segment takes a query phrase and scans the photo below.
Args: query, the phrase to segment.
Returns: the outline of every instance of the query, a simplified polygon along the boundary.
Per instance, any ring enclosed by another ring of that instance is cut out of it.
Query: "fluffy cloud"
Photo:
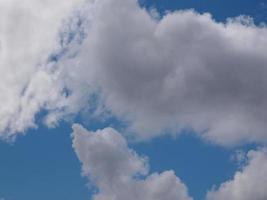
[[[48,62],[48,58],[51,53],[55,51],[59,51],[62,47],[58,41],[60,39],[58,35],[61,26],[63,26],[63,20],[70,15],[81,0],[56,1],[52,0],[0,0],[0,137],[5,138],[12,137],[15,133],[25,131],[27,128],[35,126],[35,115],[42,109],[46,107],[53,107],[60,108],[62,99],[62,85],[59,84],[58,75],[55,70],[52,70],[52,64]]]
[[[263,200],[267,199],[267,189],[266,185],[267,179],[267,153],[266,149],[261,149],[256,151],[251,151],[247,153],[248,164],[243,167],[242,171],[237,172],[232,180],[228,181],[224,183],[216,190],[210,191],[207,196],[207,200],[223,200],[227,199],[236,200],[249,200],[253,199],[258,200]]]
[[[86,30],[87,36],[80,49],[79,55],[71,61],[71,67],[75,66],[75,72],[80,80],[73,80],[74,84],[81,85],[88,84],[101,89],[103,100],[107,109],[117,116],[130,121],[130,131],[134,132],[139,138],[149,138],[167,132],[176,133],[186,128],[193,129],[203,137],[223,145],[231,145],[242,142],[267,142],[266,127],[267,87],[267,55],[267,28],[254,25],[251,19],[245,16],[234,19],[230,19],[225,23],[219,23],[214,21],[209,14],[199,14],[193,11],[179,11],[167,14],[160,19],[156,19],[148,12],[140,7],[135,0],[96,0],[90,6],[89,25]],[[73,94],[80,89],[73,87]]]
[[[88,131],[79,125],[75,124],[73,127],[73,146],[79,159],[82,163],[82,167],[83,175],[89,178],[91,182],[97,186],[98,191],[93,198],[95,200],[107,200],[111,199],[116,200],[123,200],[127,199],[132,200],[192,200],[188,195],[186,186],[181,181],[178,177],[176,177],[173,171],[166,171],[160,174],[155,173],[148,176],[148,167],[147,158],[139,156],[131,149],[128,148],[125,139],[117,132],[111,128],[107,128],[93,132]]]
[[[208,140],[224,145],[231,145],[242,142],[267,142],[266,128],[267,72],[267,28],[254,25],[250,18],[242,16],[235,19],[230,19],[225,23],[215,22],[209,14],[199,14],[191,10],[171,12],[159,19],[155,10],[151,13],[140,7],[136,0],[104,0],[86,1],[78,15],[73,18],[74,24],[63,26],[64,38],[59,43],[55,43],[61,20],[78,1],[59,2],[41,1],[5,1],[1,0],[1,26],[0,31],[1,46],[1,73],[6,75],[1,78],[0,94],[0,119],[0,135],[7,137],[35,125],[34,115],[44,108],[49,112],[44,121],[49,125],[53,125],[68,113],[75,113],[88,105],[88,94],[93,90],[100,91],[101,107],[129,123],[129,131],[134,133],[138,138],[145,139],[166,133],[178,133],[184,129],[192,129]],[[53,48],[60,49],[54,58],[57,62],[42,64]],[[72,37],[84,38],[68,42]],[[68,47],[62,49],[61,43]]]

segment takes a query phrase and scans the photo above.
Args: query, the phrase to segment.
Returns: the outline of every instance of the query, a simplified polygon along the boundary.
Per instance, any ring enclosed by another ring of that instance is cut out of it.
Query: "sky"
[[[220,200],[224,199],[237,200],[267,200],[267,194],[267,136],[266,132],[267,84],[267,50],[267,3],[263,0],[246,1],[182,0],[85,0],[52,1],[26,0],[22,2],[18,0],[0,0],[0,200],[59,200],[87,199],[98,200]]]

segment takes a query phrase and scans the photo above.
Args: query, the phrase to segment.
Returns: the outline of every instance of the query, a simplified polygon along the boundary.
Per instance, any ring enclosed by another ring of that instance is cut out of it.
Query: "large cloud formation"
[[[192,129],[203,138],[222,145],[232,145],[244,142],[267,143],[266,125],[267,115],[267,30],[266,26],[256,26],[249,17],[241,16],[223,23],[215,22],[209,14],[199,14],[191,10],[168,12],[160,18],[154,10],[150,12],[139,6],[137,0],[89,0],[81,4],[82,0],[70,0],[66,1],[54,0],[0,0],[0,139],[10,139],[36,125],[36,114],[45,115],[44,122],[49,126],[53,126],[61,119],[72,114],[77,114],[82,108],[99,106],[96,110],[98,114],[102,112],[109,112],[128,123],[127,131],[134,134],[138,139],[146,139],[167,133],[175,134],[184,129]],[[83,173],[98,187],[99,192],[93,197],[97,200],[114,199],[149,199],[187,200],[191,199],[184,184],[170,171],[148,175],[148,163],[146,158],[139,156],[132,150],[128,148],[125,139],[115,130],[109,128],[90,133],[78,125],[74,125],[73,145],[78,156],[83,165]],[[257,199],[262,200],[267,198],[265,183],[267,175],[267,158],[265,148],[248,153],[248,164],[229,181],[225,182],[216,190],[210,191],[207,195],[208,200],[230,199],[235,200]],[[97,92],[100,101],[88,104],[90,94]]]
[[[106,107],[114,114],[131,122],[130,129],[142,138],[149,138],[165,132],[178,132],[183,129],[190,128],[201,134],[205,138],[224,145],[230,145],[242,142],[266,142],[267,136],[266,132],[267,82],[267,28],[254,25],[251,19],[245,16],[234,19],[230,19],[225,23],[219,23],[214,21],[209,14],[199,14],[193,11],[179,11],[167,14],[159,20],[144,9],[140,8],[136,0],[100,0],[90,4],[90,17],[88,17],[87,37],[81,47],[78,55],[71,63],[75,68],[82,86],[85,83],[100,87]]]
[[[125,140],[118,132],[111,128],[107,128],[93,132],[88,131],[78,124],[73,124],[73,146],[78,157],[82,164],[83,175],[89,178],[91,182],[95,184],[99,191],[93,197],[94,200],[126,200],[124,199],[133,200],[192,200],[192,198],[188,196],[187,188],[178,177],[176,177],[173,171],[166,171],[160,174],[154,173],[148,176],[148,165],[147,158],[139,156],[133,150],[128,148]]]
[[[178,133],[184,129],[192,129],[203,137],[214,142],[224,145],[231,145],[242,142],[267,142],[266,130],[267,84],[266,76],[267,72],[267,28],[254,25],[250,18],[242,16],[235,19],[230,19],[225,23],[215,22],[209,14],[199,14],[193,11],[178,11],[166,14],[160,19],[155,16],[155,10],[152,14],[139,6],[137,0],[96,0],[86,2],[79,16],[78,24],[82,24],[84,32],[83,40],[78,40],[68,45],[69,51],[55,56],[56,61],[49,73],[42,71],[32,80],[32,73],[37,68],[25,66],[37,66],[40,56],[48,54],[51,45],[60,20],[62,16],[61,9],[65,10],[65,3],[58,3],[56,8],[49,9],[52,2],[25,4],[27,8],[37,4],[39,9],[47,6],[47,13],[31,15],[27,12],[26,26],[23,21],[19,21],[15,27],[19,31],[14,31],[10,28],[1,26],[1,38],[9,36],[18,40],[6,39],[1,41],[1,54],[5,59],[1,59],[1,74],[7,74],[1,81],[1,108],[0,112],[1,136],[4,132],[13,133],[24,131],[26,128],[34,126],[34,115],[44,108],[49,111],[45,122],[50,125],[55,123],[68,113],[76,113],[81,107],[88,106],[86,99],[90,90],[97,88],[102,98],[103,107],[121,119],[126,120],[129,124],[129,131],[134,133],[138,138],[145,139],[166,133]],[[52,18],[53,23],[49,25],[47,17],[57,8],[59,9]],[[68,30],[71,36],[76,34],[72,27]],[[12,24],[12,17],[8,17],[7,24]],[[31,22],[40,18],[43,23]],[[6,11],[1,12],[1,16],[8,16]],[[37,32],[30,36],[31,31],[36,29]],[[20,13],[15,10],[8,13]],[[10,47],[10,51],[4,50]]]
[[[249,151],[247,155],[248,163],[247,165],[243,167],[242,171],[237,172],[232,180],[228,181],[224,183],[216,190],[210,191],[207,195],[207,200],[223,200],[227,199],[236,200],[249,200],[253,199],[258,200],[267,200],[267,188],[266,184],[267,180],[267,153],[266,149],[261,149],[256,151]]]

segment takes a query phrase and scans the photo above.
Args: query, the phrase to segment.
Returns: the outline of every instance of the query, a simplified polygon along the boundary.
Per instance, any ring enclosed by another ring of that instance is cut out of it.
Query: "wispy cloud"
[[[46,66],[46,60],[50,53],[60,48],[57,41],[59,30],[62,25],[63,21],[79,4],[80,0],[62,1],[54,1],[48,0],[44,1],[26,0],[22,2],[17,0],[3,1],[0,1],[0,46],[0,72],[1,76],[0,81],[0,136],[3,138],[9,138],[17,133],[21,133],[31,127],[35,127],[35,115],[42,109],[53,107],[53,106],[60,107],[59,103],[54,103],[62,101],[61,86],[57,83],[58,76],[55,72],[51,71],[50,66]]]

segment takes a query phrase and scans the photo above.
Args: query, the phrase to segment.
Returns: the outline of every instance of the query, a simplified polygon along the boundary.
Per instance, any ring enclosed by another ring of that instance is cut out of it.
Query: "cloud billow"
[[[154,173],[148,176],[148,162],[146,157],[142,157],[138,155],[132,149],[128,148],[126,141],[117,131],[111,128],[108,128],[94,132],[88,131],[78,124],[73,124],[73,147],[78,157],[82,164],[82,169],[83,175],[87,177],[98,189],[98,192],[93,197],[94,200],[107,200],[111,199],[116,200],[123,200],[127,199],[132,200],[192,200],[189,196],[186,186],[181,181],[178,177],[176,177],[173,171],[166,171],[159,174],[158,173]]]
[[[100,106],[120,119],[129,123],[128,131],[139,139],[146,139],[167,133],[175,134],[189,128],[204,138],[222,145],[232,145],[249,142],[266,143],[267,136],[266,131],[266,72],[267,56],[266,58],[267,30],[265,26],[256,26],[249,17],[241,16],[223,23],[215,22],[208,13],[202,14],[189,10],[170,12],[160,18],[156,15],[140,7],[136,0],[107,0],[85,1],[77,12],[72,9],[75,5],[81,5],[79,0],[60,4],[50,10],[51,2],[26,1],[33,6],[15,4],[14,0],[9,3],[3,3],[1,15],[7,26],[1,26],[1,63],[1,74],[5,74],[1,80],[0,136],[7,139],[36,126],[35,115],[44,109],[48,115],[43,119],[47,125],[53,126],[69,115],[76,115],[81,109],[92,106],[88,103],[88,97],[92,92],[99,91],[101,98]],[[58,34],[64,32],[68,40],[75,36],[75,27],[71,23],[63,23],[64,19],[76,12],[80,14],[78,24],[83,33],[82,39],[67,41],[67,50],[59,43],[65,40]],[[10,26],[18,16],[22,16],[17,26]],[[16,27],[13,32],[10,27]],[[60,53],[54,55],[55,50]],[[46,62],[49,57],[51,62]],[[40,8],[43,13],[39,14]]]
[[[79,114],[82,110],[96,107],[94,117],[108,112],[122,121],[126,121],[128,126],[124,131],[141,140],[149,139],[164,134],[178,134],[185,129],[193,130],[198,136],[217,144],[228,146],[251,142],[266,144],[267,140],[266,126],[267,114],[267,29],[265,25],[256,26],[251,18],[244,16],[229,19],[224,23],[214,21],[209,13],[200,14],[192,10],[168,12],[160,18],[155,9],[151,11],[141,8],[136,0],[100,0],[84,1],[80,0],[62,1],[14,0],[0,1],[0,139],[11,139],[31,128],[37,127],[36,120],[37,114],[43,111],[46,115],[42,119],[47,126],[53,127],[61,120]],[[113,197],[117,200],[132,199],[191,200],[186,187],[173,171],[149,174],[147,158],[138,155],[132,150],[128,148],[126,140],[114,129],[108,128],[94,132],[87,131],[81,125],[73,125],[73,146],[82,165],[83,173],[100,191],[94,195],[94,200],[104,200]],[[223,199],[240,200],[253,199],[262,200],[267,198],[265,183],[267,175],[266,148],[248,152],[248,163],[230,180],[222,184],[219,188],[208,191],[207,200],[219,200]],[[90,95],[97,95],[99,101],[89,104]]]
[[[192,129],[206,139],[224,145],[232,145],[244,142],[266,142],[266,109],[267,103],[266,89],[267,59],[266,54],[267,28],[254,25],[251,18],[243,16],[234,19],[230,19],[225,23],[219,23],[213,20],[209,14],[199,14],[191,10],[171,12],[158,19],[151,16],[149,12],[139,7],[136,1],[104,0],[90,4],[90,15],[88,19],[90,26],[86,29],[87,37],[81,46],[78,56],[71,62],[79,79],[72,81],[81,85],[87,84],[101,88],[102,96],[106,108],[119,118],[129,120],[130,124],[129,130],[139,138],[146,139],[165,133],[177,133],[185,129]],[[73,87],[74,94],[79,89]]]

